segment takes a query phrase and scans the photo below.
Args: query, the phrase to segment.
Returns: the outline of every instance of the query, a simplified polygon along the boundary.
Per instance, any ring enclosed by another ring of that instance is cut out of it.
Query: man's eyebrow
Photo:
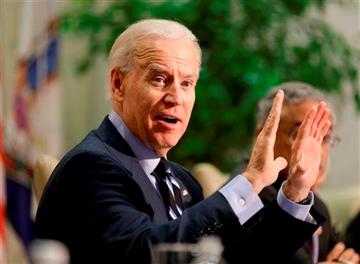
[[[199,75],[197,74],[189,74],[184,76],[186,77],[184,78],[194,79],[198,79],[199,77]]]
[[[168,69],[167,71],[166,67],[156,64],[151,64],[147,66],[147,70],[150,72],[163,73],[168,73]],[[197,74],[188,73],[184,73],[184,74],[183,78],[196,79],[198,79],[199,75]]]
[[[149,71],[163,73],[163,72],[167,72],[166,68],[162,66],[155,64],[149,64],[151,65],[147,65],[149,66],[147,67]]]

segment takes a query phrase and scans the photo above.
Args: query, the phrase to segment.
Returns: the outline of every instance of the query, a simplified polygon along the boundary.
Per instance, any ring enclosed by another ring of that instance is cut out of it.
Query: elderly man
[[[299,129],[293,148],[293,158],[290,163],[292,173],[274,202],[264,208],[258,194],[263,188],[276,180],[278,174],[287,164],[283,157],[274,158],[273,149],[284,95],[281,90],[275,97],[272,109],[256,142],[253,153],[246,171],[232,180],[212,196],[203,200],[201,187],[185,168],[166,159],[168,151],[175,146],[186,130],[195,100],[195,87],[199,76],[201,53],[196,37],[184,26],[174,21],[151,19],[133,24],[116,39],[109,56],[109,82],[111,87],[113,111],[106,117],[99,128],[89,133],[84,140],[64,157],[54,171],[42,195],[36,218],[37,237],[59,240],[66,244],[70,250],[72,262],[121,263],[149,263],[152,259],[152,246],[164,242],[194,243],[203,236],[213,234],[221,238],[225,246],[225,256],[229,263],[260,263],[281,260],[301,246],[324,219],[314,211],[309,212],[314,198],[310,189],[318,173],[322,140],[330,127],[329,110],[323,101],[308,113]]]
[[[282,156],[289,162],[292,157],[292,147],[298,133],[300,124],[308,112],[321,101],[324,100],[324,96],[317,90],[308,84],[300,82],[286,82],[272,89],[268,95],[259,102],[257,113],[257,134],[261,131],[263,125],[270,110],[272,102],[278,90],[282,90],[285,94],[283,106],[274,149],[274,157]],[[316,263],[319,261],[329,261],[326,263],[358,263],[359,257],[352,248],[347,249],[343,243],[339,241],[338,234],[332,225],[329,212],[323,201],[315,194],[314,197],[314,208],[328,219],[323,223],[319,229],[295,255],[291,263]],[[328,167],[329,153],[329,149],[337,143],[338,139],[332,132],[335,124],[334,118],[330,114],[331,127],[324,139],[321,146],[321,159],[317,179],[311,188],[315,193],[326,178]],[[260,197],[265,204],[274,200],[281,185],[289,176],[289,167],[280,172],[277,180],[270,186],[264,188],[260,193]],[[245,169],[240,166],[233,175],[236,175]]]

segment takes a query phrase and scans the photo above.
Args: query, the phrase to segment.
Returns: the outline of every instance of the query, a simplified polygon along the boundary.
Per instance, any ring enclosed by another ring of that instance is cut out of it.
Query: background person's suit
[[[314,204],[313,208],[323,215],[327,220],[321,224],[321,228],[317,232],[319,240],[319,250],[318,261],[325,261],[327,255],[337,242],[340,242],[339,233],[337,232],[332,224],[331,218],[328,210],[326,206],[319,196],[314,193]],[[293,258],[291,263],[302,263],[311,264],[313,263],[311,255],[311,239],[308,239],[305,243],[296,253]],[[276,199],[276,196],[283,180],[279,178],[273,185],[266,187],[262,190],[259,195],[262,200],[264,204],[268,204]]]
[[[130,148],[106,117],[100,127],[87,135],[85,139],[64,157],[54,171],[44,191],[36,217],[37,237],[56,239],[65,243],[69,248],[73,262],[113,263],[150,263],[151,245],[163,242],[179,242],[194,243],[205,234],[214,234],[222,237],[226,250],[225,255],[230,263],[260,263],[264,260],[275,260],[290,254],[303,244],[306,240],[316,230],[317,226],[294,218],[278,207],[276,203],[272,203],[249,220],[245,225],[241,226],[226,199],[218,192],[204,200],[200,186],[187,170],[175,163],[171,163],[172,170],[181,184],[185,209],[181,218],[171,222],[168,221],[165,208],[153,185],[145,174]],[[323,221],[322,217],[316,214],[312,214],[318,222]]]

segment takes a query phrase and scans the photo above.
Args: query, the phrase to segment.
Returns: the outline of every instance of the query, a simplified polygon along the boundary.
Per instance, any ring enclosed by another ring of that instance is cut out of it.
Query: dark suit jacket
[[[315,193],[314,198],[314,204],[313,208],[320,212],[326,219],[326,221],[322,223],[319,232],[319,261],[325,261],[326,257],[329,252],[339,240],[339,235],[333,226],[331,220],[329,212],[326,206],[319,196],[318,197]],[[291,263],[305,263],[309,264],[313,263],[311,253],[311,238],[296,252],[293,259],[292,259]],[[276,199],[276,196],[279,189],[283,180],[279,178],[274,184],[263,189],[259,195],[265,205],[271,202]]]
[[[359,212],[350,222],[346,230],[345,237],[346,242],[347,246],[353,248],[359,255],[360,253],[360,210]]]
[[[215,234],[222,238],[225,248],[225,256],[229,263],[261,263],[265,260],[281,259],[294,251],[306,241],[316,229],[316,225],[297,220],[279,208],[276,203],[272,203],[252,217],[245,225],[241,225],[225,198],[218,192],[204,200],[200,186],[187,170],[175,163],[170,164],[183,189],[189,193],[183,197],[186,208],[179,219],[169,222],[166,216],[165,208],[158,194],[139,164],[130,148],[106,117],[99,128],[89,133],[82,142],[71,150],[58,164],[44,190],[36,216],[36,229],[38,237],[60,240],[67,245],[70,251],[72,262],[90,263],[150,263],[152,255],[151,246],[163,242],[175,242],[194,243],[204,235]],[[319,223],[324,219],[316,214],[315,217]]]

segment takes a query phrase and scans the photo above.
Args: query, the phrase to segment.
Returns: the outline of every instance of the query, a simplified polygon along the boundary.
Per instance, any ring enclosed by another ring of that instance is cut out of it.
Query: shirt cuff
[[[307,197],[308,202],[304,204],[300,204],[293,201],[287,198],[284,193],[283,190],[284,185],[286,181],[284,181],[280,188],[280,189],[277,196],[277,202],[280,207],[281,208],[289,214],[298,219],[303,221],[312,222],[314,221],[309,212],[314,202],[314,196],[312,192],[310,191],[308,198]]]
[[[242,175],[238,175],[235,177],[218,191],[223,195],[230,205],[236,216],[238,217],[240,224],[244,224],[247,221],[263,207],[263,203],[259,197],[254,191],[252,186],[248,180]]]

